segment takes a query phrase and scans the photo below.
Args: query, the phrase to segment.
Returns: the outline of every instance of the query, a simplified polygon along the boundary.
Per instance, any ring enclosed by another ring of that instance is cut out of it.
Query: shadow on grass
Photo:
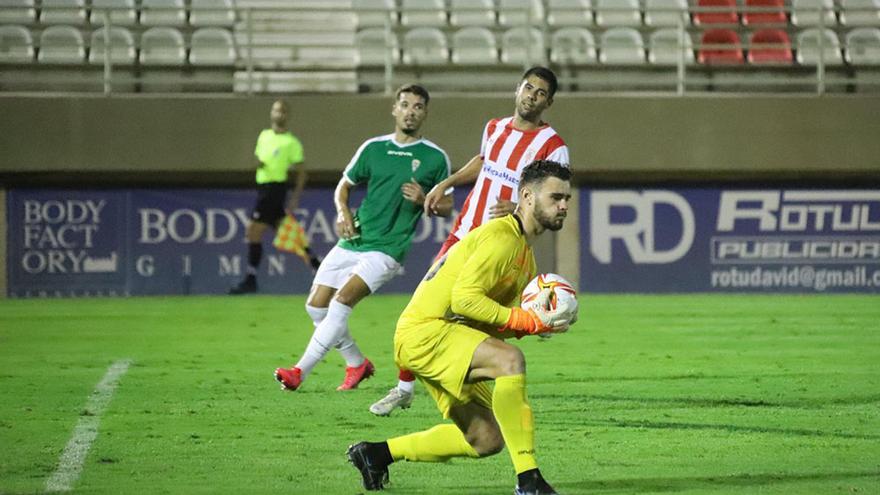
[[[741,474],[725,476],[709,476],[654,478],[637,478],[567,482],[559,480],[553,482],[554,487],[564,493],[584,494],[589,493],[653,493],[674,492],[699,489],[724,492],[762,486],[796,482],[839,482],[864,478],[880,478],[880,471],[857,471],[855,472],[809,473],[775,473]],[[400,486],[388,485],[383,493],[394,494],[434,495],[440,493],[475,495],[495,495],[513,492],[513,481],[509,485],[499,484],[478,487],[443,483],[442,485],[418,487],[406,483]]]
[[[823,482],[837,482],[862,478],[880,478],[880,471],[856,471],[852,472],[808,473],[779,473],[741,474],[725,476],[706,476],[671,478],[638,478],[573,482],[555,482],[554,487],[563,492],[569,491],[580,493],[632,493],[655,492],[673,492],[697,489],[720,490],[754,487],[783,483],[816,481]]]
[[[612,418],[606,420],[592,420],[570,423],[580,426],[606,426],[624,428],[651,429],[700,430],[718,430],[737,433],[779,434],[789,436],[822,437],[867,440],[880,440],[880,435],[860,434],[841,432],[829,432],[817,430],[790,428],[757,427],[723,424],[708,424],[673,422],[658,422],[646,420],[619,420]],[[555,425],[565,424],[556,420]]]
[[[557,403],[574,402],[586,403],[590,401],[647,403],[664,405],[708,408],[719,407],[755,407],[813,409],[830,406],[851,405],[863,405],[880,403],[880,394],[875,394],[863,396],[841,397],[825,400],[806,400],[778,401],[774,402],[761,399],[737,398],[708,398],[686,397],[636,397],[608,395],[586,394],[546,394],[534,393],[529,395],[535,400],[553,400]]]

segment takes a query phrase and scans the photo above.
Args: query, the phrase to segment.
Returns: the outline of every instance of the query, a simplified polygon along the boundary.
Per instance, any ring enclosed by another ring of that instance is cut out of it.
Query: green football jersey
[[[260,184],[276,182],[286,182],[288,177],[288,170],[291,166],[304,161],[303,147],[300,141],[288,131],[281,133],[275,133],[273,129],[265,129],[259,135],[255,149],[255,155],[264,165],[256,170],[256,182]]]
[[[447,154],[435,144],[425,139],[402,145],[395,142],[393,133],[371,139],[362,144],[344,171],[343,177],[352,184],[366,184],[367,192],[355,215],[359,223],[360,238],[340,241],[339,246],[357,252],[374,251],[383,252],[401,263],[408,251],[423,209],[422,205],[417,205],[403,198],[401,185],[415,179],[426,193],[450,175],[450,163]]]

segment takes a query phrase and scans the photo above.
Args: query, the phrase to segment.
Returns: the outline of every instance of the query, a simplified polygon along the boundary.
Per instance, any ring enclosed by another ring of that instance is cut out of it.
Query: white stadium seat
[[[85,50],[83,37],[79,30],[71,26],[50,26],[41,33],[39,44],[39,50],[37,58],[38,62],[46,64],[70,64],[83,63],[85,56]]]
[[[596,63],[596,51],[595,40],[591,32],[585,28],[577,27],[567,27],[557,30],[552,34],[550,44],[550,61],[556,64],[570,64],[579,65]]]
[[[180,31],[171,27],[153,27],[144,32],[141,37],[140,52],[139,59],[141,64],[146,65],[183,65],[186,59],[186,52],[184,39]]]
[[[90,39],[90,49],[88,60],[90,64],[102,65],[105,61],[106,46],[105,39],[105,34],[109,33],[110,48],[110,60],[112,65],[132,65],[136,59],[136,52],[134,38],[131,32],[124,27],[118,26],[112,26],[109,32],[107,33],[107,28],[103,27],[93,32]]]
[[[89,22],[94,25],[103,25],[105,13],[109,14],[111,26],[131,26],[137,24],[137,13],[134,0],[92,0],[92,7],[89,18]]]
[[[645,49],[643,40],[638,31],[632,28],[624,27],[618,27],[609,30],[603,33],[600,38],[600,52],[599,59],[603,64],[620,65],[640,65],[645,63]]]
[[[695,60],[693,48],[693,42],[689,33],[685,31],[682,38],[683,44],[683,54],[679,43],[679,37],[681,34],[677,28],[667,28],[654,31],[649,35],[648,46],[648,63],[655,65],[677,65],[682,55],[685,64],[693,64]]]
[[[35,53],[33,39],[29,30],[23,26],[13,25],[4,25],[0,27],[0,63],[29,63],[33,62]]]
[[[422,27],[408,31],[404,36],[402,60],[404,64],[411,65],[443,65],[449,62],[449,50],[445,35],[438,28]]]
[[[843,62],[841,52],[839,39],[834,31],[830,29],[824,29],[823,49],[821,53],[819,48],[820,42],[820,32],[819,28],[811,28],[801,32],[797,35],[796,50],[796,58],[798,63],[802,65],[818,65],[820,58],[820,53],[824,55],[824,64],[829,65],[841,65]]]
[[[496,64],[498,60],[497,44],[493,34],[487,28],[477,27],[468,27],[455,32],[452,36],[452,53],[451,58],[453,63],[467,65],[473,64],[480,65]]]
[[[191,65],[208,65],[227,66],[234,65],[236,60],[236,54],[232,34],[226,29],[215,27],[205,27],[197,30],[193,33],[191,38],[189,60]]]

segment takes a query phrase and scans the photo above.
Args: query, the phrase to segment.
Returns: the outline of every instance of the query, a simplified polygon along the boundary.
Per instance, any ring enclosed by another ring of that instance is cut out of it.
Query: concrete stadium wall
[[[880,97],[853,96],[799,97],[589,97],[560,95],[545,117],[568,141],[578,180],[640,183],[667,180],[878,180],[880,176]],[[0,185],[97,185],[114,183],[248,185],[252,177],[252,152],[257,133],[268,124],[268,110],[273,98],[203,97],[0,97]],[[321,182],[333,182],[363,139],[391,131],[390,98],[371,95],[297,95],[286,98],[292,106],[291,128],[304,142],[309,168]],[[481,131],[488,118],[512,114],[513,94],[493,96],[434,95],[425,134],[448,151],[456,168],[478,152]]]

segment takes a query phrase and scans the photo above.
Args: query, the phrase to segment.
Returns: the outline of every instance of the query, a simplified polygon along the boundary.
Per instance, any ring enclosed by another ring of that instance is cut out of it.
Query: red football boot
[[[281,385],[282,390],[294,391],[302,384],[301,371],[299,368],[293,367],[295,368],[277,368],[274,373],[275,379],[282,384]]]
[[[375,371],[374,365],[369,360],[365,358],[364,362],[360,366],[354,367],[346,367],[346,372],[344,380],[341,385],[337,387],[337,391],[356,389],[359,383],[373,375]]]

